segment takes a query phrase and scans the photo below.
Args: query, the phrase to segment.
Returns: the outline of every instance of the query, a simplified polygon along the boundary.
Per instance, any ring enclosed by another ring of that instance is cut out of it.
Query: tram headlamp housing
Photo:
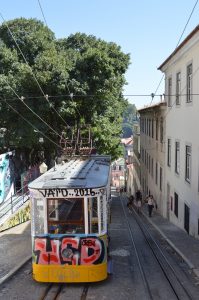
[[[73,252],[72,249],[66,248],[62,251],[62,256],[65,258],[71,258],[73,256]]]

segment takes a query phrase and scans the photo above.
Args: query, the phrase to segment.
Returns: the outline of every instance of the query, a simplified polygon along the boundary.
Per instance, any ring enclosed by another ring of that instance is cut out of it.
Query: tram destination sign
[[[103,195],[105,191],[105,189],[100,189],[82,188],[69,189],[63,188],[54,188],[50,189],[40,189],[38,190],[41,195],[46,198],[51,197],[51,198],[68,197],[84,197],[89,196],[87,197],[92,197],[100,195]]]

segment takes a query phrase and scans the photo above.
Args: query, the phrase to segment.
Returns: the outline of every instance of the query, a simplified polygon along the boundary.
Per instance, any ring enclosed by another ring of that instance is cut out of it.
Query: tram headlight
[[[73,256],[73,252],[72,249],[66,248],[62,251],[62,256],[65,258],[71,258]]]

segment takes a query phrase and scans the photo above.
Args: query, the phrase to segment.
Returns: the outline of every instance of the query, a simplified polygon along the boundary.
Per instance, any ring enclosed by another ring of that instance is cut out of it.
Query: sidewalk
[[[143,214],[151,224],[152,224],[174,249],[183,259],[188,265],[192,270],[197,277],[199,277],[199,240],[198,240],[193,237],[189,235],[183,230],[171,223],[166,219],[164,218],[154,210],[153,209],[153,214],[151,218],[148,217],[148,214],[147,205],[142,206],[142,212]]]
[[[0,285],[8,278],[14,274],[27,260],[31,258],[32,252],[30,224],[30,221],[28,221],[10,229],[0,233]]]

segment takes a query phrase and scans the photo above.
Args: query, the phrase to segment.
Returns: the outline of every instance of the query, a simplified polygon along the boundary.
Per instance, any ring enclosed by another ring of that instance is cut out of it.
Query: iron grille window
[[[168,139],[167,149],[168,147],[167,152],[167,165],[170,166],[171,166],[171,139]]]
[[[148,168],[150,174],[151,171],[151,158],[149,154],[149,165]]]
[[[199,234],[199,218],[198,220],[198,236]]]
[[[152,138],[154,138],[154,120],[152,118],[152,129],[151,127],[152,133]]]
[[[187,67],[187,103],[193,102],[192,101],[192,64],[189,64]]]
[[[174,212],[176,216],[177,218],[178,216],[178,194],[176,193],[174,193]]]
[[[172,103],[172,80],[171,76],[168,80],[168,106],[171,107]]]
[[[179,174],[180,168],[180,144],[179,142],[175,142],[175,171],[178,175]]]
[[[160,142],[163,143],[163,118],[161,118],[160,123]]]
[[[149,119],[149,138],[151,135],[151,119]]]
[[[190,183],[191,175],[191,146],[186,145],[185,164],[185,180]]]
[[[156,140],[158,140],[158,130],[159,126],[158,117],[156,120]]]
[[[160,191],[162,191],[162,167],[160,167],[160,184],[159,182],[160,186]]]
[[[181,74],[179,71],[176,75],[176,105],[180,105],[180,100],[181,86]]]
[[[158,181],[158,165],[156,161],[155,175],[155,182],[157,185]]]
[[[154,169],[153,164],[153,159],[152,157],[151,164],[151,175],[153,179],[153,167]]]

